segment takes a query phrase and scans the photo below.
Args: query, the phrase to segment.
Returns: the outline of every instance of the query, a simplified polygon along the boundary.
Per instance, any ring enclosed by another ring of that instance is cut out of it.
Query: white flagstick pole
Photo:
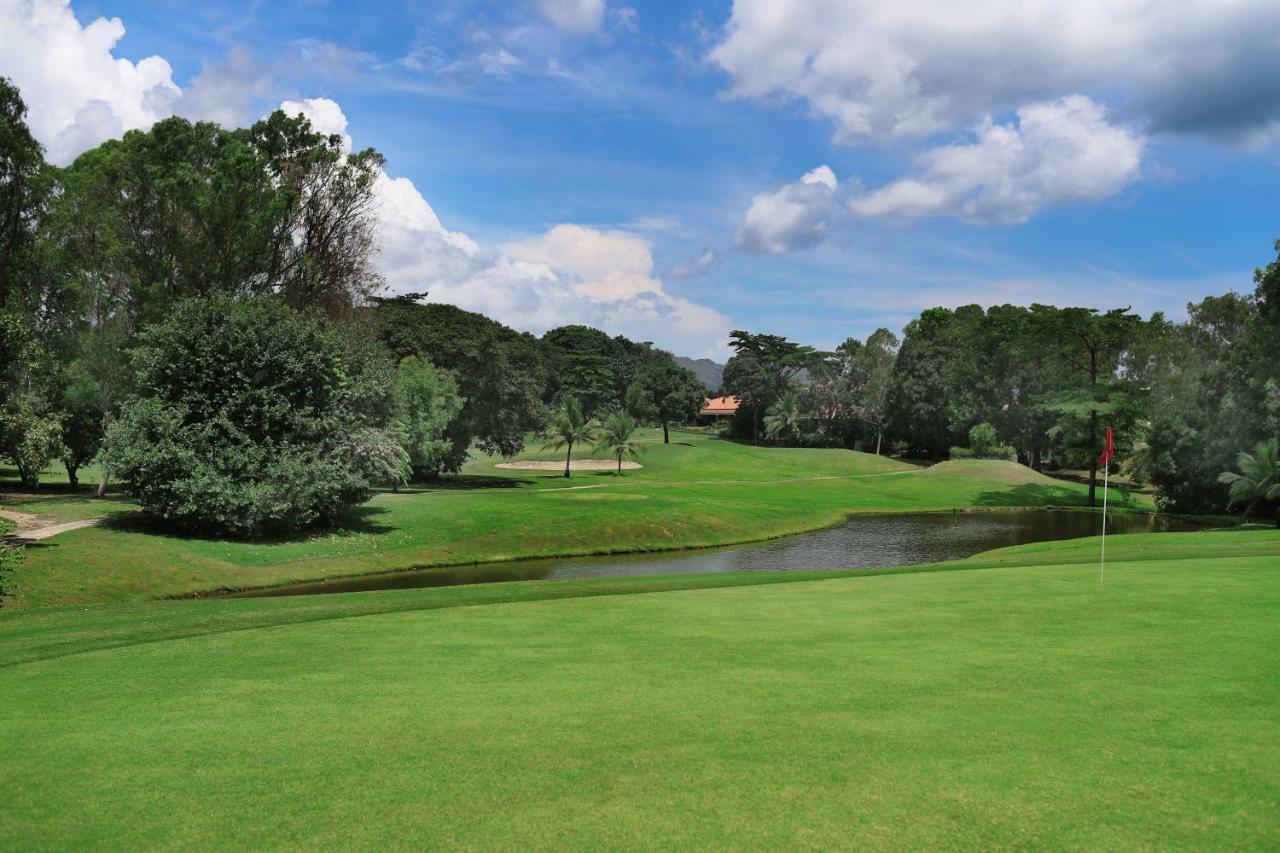
[[[1105,565],[1105,544],[1107,513],[1107,503],[1109,472],[1109,459],[1104,469],[1104,490],[1103,517],[1101,551],[1100,574],[1099,584],[1104,583]]]

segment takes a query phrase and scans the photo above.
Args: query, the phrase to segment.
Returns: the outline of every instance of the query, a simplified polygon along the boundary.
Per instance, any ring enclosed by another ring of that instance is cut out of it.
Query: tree
[[[636,381],[652,405],[652,412],[662,425],[664,443],[669,443],[669,425],[673,422],[686,422],[696,417],[706,400],[705,388],[693,372],[677,365],[673,360],[669,359],[644,367]]]
[[[1259,502],[1280,500],[1280,449],[1275,438],[1257,444],[1254,453],[1240,452],[1237,457],[1238,471],[1224,471],[1219,476],[1219,481],[1229,487],[1230,499],[1229,506],[1248,501],[1242,519],[1246,523]],[[1280,527],[1280,516],[1276,524]]]
[[[13,400],[0,411],[0,445],[18,470],[19,477],[24,486],[31,489],[38,487],[41,472],[62,452],[62,431],[59,419],[42,411],[29,396]]]
[[[887,402],[889,430],[895,437],[908,442],[910,452],[936,459],[941,458],[952,443],[953,435],[949,405],[954,387],[951,372],[955,365],[951,331],[955,316],[950,309],[930,308],[907,324],[892,376]]]
[[[875,434],[875,453],[879,456],[887,413],[888,397],[899,345],[898,338],[889,329],[879,328],[868,337],[864,345],[856,350],[851,357],[851,372],[858,384],[854,398],[857,414]]]
[[[544,421],[544,399],[549,399],[554,375],[547,345],[530,335],[519,333],[484,316],[443,304],[418,304],[422,294],[408,294],[397,298],[376,300],[370,318],[378,336],[397,360],[412,354],[454,374],[463,405],[444,432],[450,446],[442,463],[442,471],[456,472],[465,461],[470,447],[509,457],[523,449],[525,435],[541,428]]]
[[[335,521],[343,511],[372,497],[375,485],[400,481],[409,467],[405,453],[385,430],[395,412],[391,366],[375,345],[331,323],[317,312],[297,313],[274,296],[240,299],[194,299],[178,304],[168,319],[143,333],[133,359],[137,391],[121,416],[107,428],[101,462],[125,481],[128,492],[149,512],[182,531],[251,537],[290,532]]]
[[[764,422],[767,437],[773,440],[791,441],[798,437],[801,432],[801,423],[802,417],[797,402],[797,395],[792,391],[786,391],[779,398],[767,411]]]
[[[435,477],[449,457],[450,445],[445,435],[448,424],[456,417],[462,405],[452,373],[439,370],[430,363],[415,356],[408,356],[400,361],[395,378],[396,415],[393,431],[407,455],[415,477]]]
[[[25,121],[27,108],[17,88],[6,78],[0,76],[0,308],[9,304],[11,299],[26,282],[35,240],[35,234],[49,191],[50,184],[43,156],[43,149],[31,133]]]
[[[622,476],[622,463],[625,456],[635,458],[639,456],[640,449],[635,440],[637,424],[634,418],[625,411],[616,411],[606,417],[596,442],[597,446],[606,449],[617,461],[617,475]]]
[[[775,335],[749,333],[741,330],[733,330],[730,345],[735,351],[725,368],[723,380],[725,389],[731,394],[737,396],[750,413],[753,439],[758,441],[764,411],[786,392],[797,375],[806,368],[817,367],[822,357],[811,347],[800,345]]]
[[[594,422],[584,416],[581,404],[571,395],[562,395],[553,407],[543,433],[548,440],[543,449],[556,449],[567,448],[564,478],[570,477],[572,451],[575,444],[590,443],[595,440],[596,431]]]

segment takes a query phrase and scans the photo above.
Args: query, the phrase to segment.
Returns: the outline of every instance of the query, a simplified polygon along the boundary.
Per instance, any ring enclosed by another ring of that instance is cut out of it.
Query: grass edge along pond
[[[346,529],[273,542],[246,542],[166,535],[153,529],[108,525],[73,531],[30,547],[15,580],[17,606],[138,600],[226,589],[235,590],[387,571],[526,559],[698,548],[749,542],[819,529],[861,513],[948,511],[978,508],[1084,506],[1086,487],[1051,479],[1014,463],[969,460],[944,463],[924,469],[884,457],[847,450],[783,449],[736,444],[697,432],[677,433],[672,444],[662,444],[658,430],[645,430],[642,469],[617,478],[612,472],[585,472],[567,481],[555,473],[496,469],[499,458],[478,458],[460,480],[383,494],[357,510]],[[1144,496],[1115,499],[1116,510],[1150,506]],[[533,451],[520,458],[549,459],[557,455]]]
[[[12,800],[0,818],[0,832],[18,847],[114,845],[136,847],[435,844],[470,846],[854,846],[1269,847],[1276,839],[1280,649],[1274,641],[1280,597],[1280,532],[1260,530],[1118,536],[1109,543],[1108,584],[1097,584],[1097,539],[1019,546],[948,564],[849,577],[667,577],[413,590],[293,599],[230,600],[63,607],[0,614],[0,690],[8,697],[0,728],[1,778]]]

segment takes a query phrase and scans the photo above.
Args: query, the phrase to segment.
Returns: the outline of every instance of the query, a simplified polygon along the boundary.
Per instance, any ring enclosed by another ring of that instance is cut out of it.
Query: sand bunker
[[[499,463],[494,466],[501,469],[551,471],[564,471],[564,461],[547,461],[517,460],[510,462]],[[606,459],[585,459],[581,460],[571,460],[570,471],[611,470],[617,470],[618,461]],[[643,467],[639,463],[632,461],[622,461],[622,470],[633,470]]]

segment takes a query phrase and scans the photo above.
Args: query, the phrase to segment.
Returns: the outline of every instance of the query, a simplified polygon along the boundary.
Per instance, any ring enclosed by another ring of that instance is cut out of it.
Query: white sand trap
[[[564,461],[549,461],[517,460],[511,462],[497,463],[496,468],[516,470],[564,471]],[[617,470],[617,460],[601,459],[584,459],[580,460],[571,460],[570,471]],[[622,470],[632,470],[641,468],[642,464],[632,461],[622,461]]]

